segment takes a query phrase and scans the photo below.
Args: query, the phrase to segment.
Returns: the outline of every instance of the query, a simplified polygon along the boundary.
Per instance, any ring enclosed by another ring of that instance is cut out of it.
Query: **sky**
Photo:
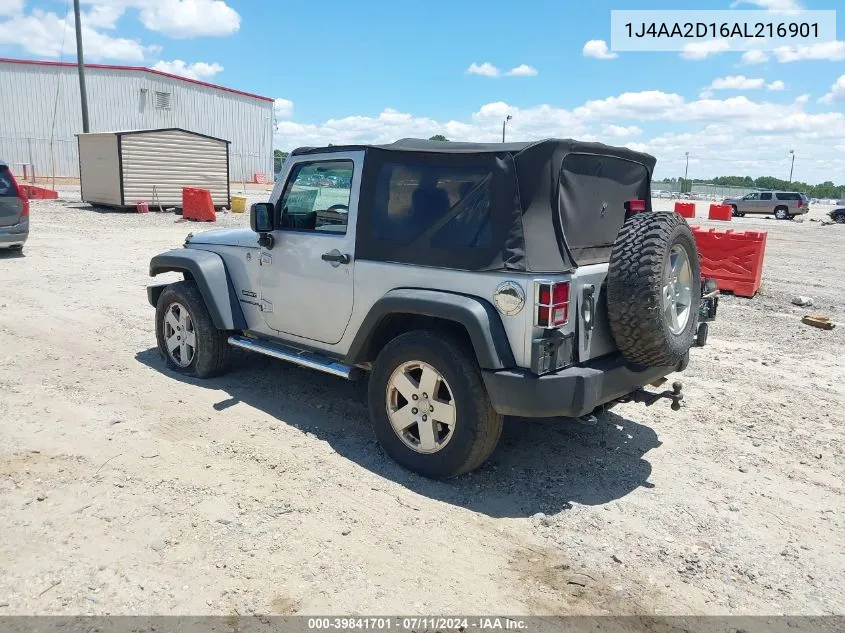
[[[375,0],[304,2],[278,0],[81,0],[85,60],[91,62],[146,66],[274,98],[276,121],[274,145],[283,151],[302,145],[390,142],[399,138],[443,134],[451,140],[499,142],[504,118],[509,114],[508,141],[563,137],[625,146],[657,156],[656,178],[683,176],[689,152],[689,177],[706,178],[722,175],[789,177],[791,149],[795,151],[794,180],[845,184],[845,4],[840,0],[700,0],[684,3],[684,9],[768,9],[776,20],[785,9],[837,9],[837,41],[745,53],[697,47],[678,52],[614,52],[609,48],[611,9],[675,9],[679,3],[668,0],[592,0],[588,2],[529,0],[519,3],[496,0]],[[72,4],[71,0],[0,0],[0,57],[75,61]]]

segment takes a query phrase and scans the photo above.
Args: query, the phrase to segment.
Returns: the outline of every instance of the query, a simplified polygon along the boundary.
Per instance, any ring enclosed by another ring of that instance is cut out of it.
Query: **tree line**
[[[795,191],[803,193],[810,198],[839,198],[845,190],[845,185],[837,185],[829,181],[814,185],[798,181],[791,182],[771,176],[762,176],[755,179],[748,176],[720,176],[709,179],[690,179],[678,178],[664,179],[658,182],[675,185],[679,184],[681,193],[690,192],[693,184],[707,184],[765,190],[774,190]]]

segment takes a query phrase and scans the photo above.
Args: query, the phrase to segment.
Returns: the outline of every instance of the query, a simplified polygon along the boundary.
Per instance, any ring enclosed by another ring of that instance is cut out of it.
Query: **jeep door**
[[[333,345],[341,340],[352,313],[353,297],[354,250],[359,191],[364,152],[352,151],[290,157],[285,166],[286,177],[274,205],[276,230],[272,249],[262,248],[260,258],[260,280],[262,309],[267,326],[277,332]]]

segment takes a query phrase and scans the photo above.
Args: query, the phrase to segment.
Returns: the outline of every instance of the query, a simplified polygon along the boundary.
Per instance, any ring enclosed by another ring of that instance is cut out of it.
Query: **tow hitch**
[[[662,398],[666,398],[672,401],[671,406],[672,410],[676,411],[680,410],[683,397],[682,390],[683,386],[681,382],[677,381],[672,383],[672,390],[665,390],[661,392],[650,392],[640,388],[630,394],[628,401],[643,403],[647,406],[650,406]]]

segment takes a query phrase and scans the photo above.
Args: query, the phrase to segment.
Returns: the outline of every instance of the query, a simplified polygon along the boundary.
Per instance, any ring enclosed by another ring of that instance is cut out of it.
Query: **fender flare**
[[[352,365],[370,360],[370,344],[379,327],[387,316],[398,314],[407,314],[438,318],[457,323],[463,326],[468,334],[479,364],[484,369],[507,369],[516,365],[507,335],[498,313],[491,304],[481,298],[450,292],[424,289],[402,288],[389,291],[373,305],[361,324],[345,358],[346,363]]]
[[[213,252],[190,248],[170,250],[155,256],[150,260],[149,273],[151,277],[170,271],[182,272],[186,279],[193,279],[196,283],[216,328],[223,330],[246,330],[247,326],[245,318],[224,262],[220,255]],[[164,286],[148,287],[148,297],[151,304],[155,306]]]

